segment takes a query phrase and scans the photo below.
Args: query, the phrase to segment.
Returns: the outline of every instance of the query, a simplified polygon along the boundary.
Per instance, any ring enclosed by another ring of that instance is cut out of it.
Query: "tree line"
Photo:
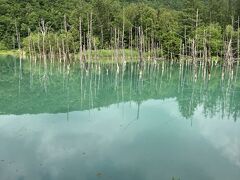
[[[32,42],[36,44],[36,49],[46,49],[50,51],[63,43],[59,40],[64,40],[66,47],[61,47],[66,49],[70,52],[78,52],[84,49],[108,49],[115,48],[124,49],[139,48],[144,52],[153,49],[157,49],[157,52],[151,52],[167,56],[177,56],[180,54],[204,54],[204,49],[208,49],[209,56],[228,56],[227,52],[231,52],[231,56],[239,56],[239,26],[240,4],[240,0],[145,0],[143,1],[137,0],[39,0],[0,0],[0,49],[11,49],[24,48],[28,49],[30,38]],[[39,38],[39,34],[43,35],[43,32],[47,34],[45,39]],[[41,41],[41,47],[37,48],[37,44]],[[189,49],[197,49],[196,53]],[[46,41],[44,46],[43,41]]]

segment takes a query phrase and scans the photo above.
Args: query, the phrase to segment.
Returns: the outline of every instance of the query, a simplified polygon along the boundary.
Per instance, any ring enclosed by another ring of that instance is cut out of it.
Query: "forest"
[[[0,0],[0,156],[0,180],[76,180],[160,180],[240,180],[240,31],[240,0]]]
[[[151,49],[157,49],[156,53],[167,56],[172,56],[176,57],[180,54],[197,54],[198,57],[204,49],[208,49],[209,56],[219,57],[229,55],[226,53],[231,51],[231,56],[239,57],[239,26],[240,4],[240,0],[136,0],[23,0],[0,0],[0,50],[5,50],[23,48],[26,50],[44,51],[51,51],[60,49],[64,50],[64,43],[69,53],[85,51],[83,49],[111,49],[116,48],[123,49],[140,48],[144,51],[151,51]],[[39,34],[46,37],[39,40]],[[192,52],[191,48],[198,51]]]

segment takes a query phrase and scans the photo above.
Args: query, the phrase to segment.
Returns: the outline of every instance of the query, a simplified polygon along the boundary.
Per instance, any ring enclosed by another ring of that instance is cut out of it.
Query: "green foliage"
[[[150,7],[145,4],[141,3],[136,3],[138,4],[130,4],[126,9],[125,13],[126,19],[128,19],[132,26],[136,26],[137,27],[141,26],[148,31],[152,29],[154,26],[156,22],[157,15],[157,11],[154,9]]]
[[[226,36],[228,39],[232,37],[234,33],[234,29],[233,29],[232,25],[227,25],[225,30]]]
[[[0,50],[7,50],[7,48],[4,42],[0,42]]]
[[[74,37],[72,33],[70,32],[66,33],[57,33],[59,34],[53,33],[48,33],[44,38],[42,34],[38,33],[33,33],[29,36],[23,39],[23,43],[24,49],[27,53],[28,52],[29,42],[31,45],[32,49],[35,49],[36,51],[37,52],[42,51],[43,47],[43,43],[44,44],[46,53],[49,53],[50,47],[57,52],[58,50],[58,49],[57,45],[61,45],[64,41],[64,44],[69,47],[70,52],[74,52],[74,49],[79,48],[79,45],[74,43]],[[32,47],[34,46],[35,48]],[[67,48],[66,46],[65,48]]]
[[[202,26],[197,28],[197,29],[194,33],[194,37],[195,35],[197,36],[198,48],[201,50],[205,49],[204,48],[204,43],[206,43],[207,46],[211,47],[211,54],[215,56],[219,55],[221,50],[222,50],[223,42],[223,37],[221,27],[219,24],[211,24],[207,26]],[[205,40],[206,42],[204,42]]]
[[[16,36],[16,26],[20,33],[21,41],[28,36],[29,28],[33,34],[39,33],[39,23],[42,18],[50,25],[49,32],[59,35],[63,33],[64,25],[64,16],[66,16],[67,28],[70,40],[66,40],[72,45],[76,44],[76,47],[71,47],[71,49],[78,49],[79,33],[79,16],[82,20],[82,31],[86,36],[88,29],[88,22],[92,14],[93,32],[93,36],[96,42],[97,48],[106,49],[113,44],[113,39],[114,29],[117,28],[122,35],[123,26],[126,36],[123,41],[127,44],[131,41],[128,36],[131,29],[135,34],[138,27],[142,27],[146,39],[153,38],[161,43],[165,54],[169,51],[178,55],[181,41],[183,41],[185,29],[187,30],[187,34],[192,34],[196,29],[196,24],[198,21],[199,30],[201,36],[203,33],[203,29],[205,29],[213,34],[209,41],[212,46],[212,53],[216,54],[219,49],[219,34],[224,32],[229,39],[229,28],[228,24],[232,24],[232,17],[236,21],[238,16],[240,16],[239,0],[213,0],[209,1],[201,0],[145,0],[140,2],[136,0],[57,0],[53,1],[49,0],[30,0],[26,1],[12,0],[0,0],[0,44],[1,49],[10,49],[17,47]],[[137,36],[133,34],[133,39]],[[27,42],[23,42],[24,47]],[[198,20],[196,17],[198,11]]]
[[[169,56],[171,51],[175,53],[175,55],[179,54],[179,53],[181,38],[178,33],[179,33],[181,27],[178,18],[179,18],[178,13],[179,12],[167,9],[162,9],[162,10],[158,12],[158,18],[156,28],[156,33],[163,47],[164,54]]]

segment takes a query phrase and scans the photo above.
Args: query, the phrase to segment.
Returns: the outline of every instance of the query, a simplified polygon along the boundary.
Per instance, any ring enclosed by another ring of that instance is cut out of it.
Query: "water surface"
[[[57,62],[44,67],[42,62],[25,60],[20,61],[12,57],[0,57],[0,180],[21,180],[85,180],[105,179],[122,180],[170,180],[174,177],[184,180],[240,180],[240,84],[238,68],[226,71],[219,66],[212,68],[210,76],[202,70],[200,66],[196,69],[186,65],[164,63],[152,64],[147,62],[141,71],[136,64],[119,65],[119,69],[113,64],[93,64],[81,69],[78,63],[69,65]]]

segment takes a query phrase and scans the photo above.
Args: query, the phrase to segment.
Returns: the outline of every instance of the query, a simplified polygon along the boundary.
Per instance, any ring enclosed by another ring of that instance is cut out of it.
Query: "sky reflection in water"
[[[186,180],[210,180],[214,179],[221,180],[231,179],[236,180],[240,179],[240,147],[239,102],[239,81],[230,80],[232,84],[223,83],[221,79],[221,72],[218,68],[211,77],[215,83],[198,80],[194,83],[191,78],[187,79],[192,72],[185,73],[186,78],[182,82],[177,68],[165,65],[164,73],[161,66],[155,70],[159,76],[155,77],[150,74],[146,67],[141,80],[137,70],[131,76],[131,72],[127,66],[125,73],[117,75],[109,67],[109,72],[106,76],[106,67],[102,67],[101,75],[94,75],[98,72],[82,74],[75,71],[66,78],[55,68],[52,75],[48,72],[48,81],[46,87],[42,81],[43,74],[29,72],[28,63],[23,68],[20,94],[19,90],[19,76],[14,74],[11,66],[1,66],[0,77],[1,102],[0,129],[0,179],[50,180],[81,179],[147,180],[164,179],[170,179],[174,176]],[[227,85],[222,89],[218,88],[221,83]],[[32,87],[30,85],[31,73],[33,78]],[[80,81],[84,75],[84,83]],[[225,82],[229,82],[228,77]],[[4,83],[8,80],[8,84]]]

